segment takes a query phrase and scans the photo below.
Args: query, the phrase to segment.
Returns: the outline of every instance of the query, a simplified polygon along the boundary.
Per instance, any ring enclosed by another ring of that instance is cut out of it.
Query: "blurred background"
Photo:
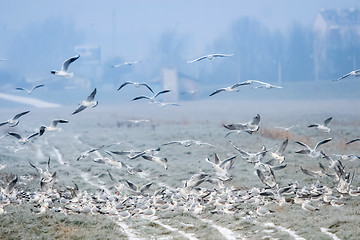
[[[146,91],[127,87],[118,92],[117,88],[125,81],[147,82],[156,92],[165,88],[173,90],[169,100],[180,101],[205,99],[215,89],[251,79],[272,83],[285,88],[279,89],[255,91],[253,89],[242,91],[238,98],[291,99],[359,99],[360,79],[354,77],[338,82],[331,81],[353,70],[360,68],[360,9],[358,0],[318,0],[314,1],[262,0],[249,1],[229,0],[220,1],[208,0],[184,0],[174,1],[160,0],[144,1],[136,0],[132,1],[116,0],[100,1],[88,0],[70,1],[24,0],[6,1],[0,0],[0,91],[0,102],[2,108],[30,104],[26,99],[37,99],[57,105],[71,105],[85,99],[96,86],[102,103],[108,104],[130,100],[138,94],[150,94]],[[74,73],[74,78],[63,78],[50,74],[50,70],[60,70],[63,60],[78,54],[82,57],[70,65],[69,71]],[[185,62],[212,53],[234,53],[232,57],[189,63]],[[30,88],[38,83],[46,86],[30,96],[15,90],[16,86]],[[118,63],[140,61],[136,64],[111,67]],[[224,94],[218,98],[230,98]]]

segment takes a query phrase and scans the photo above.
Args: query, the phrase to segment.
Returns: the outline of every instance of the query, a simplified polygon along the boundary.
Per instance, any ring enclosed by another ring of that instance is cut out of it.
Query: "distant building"
[[[352,9],[332,10],[327,10],[321,9],[316,18],[313,25],[314,41],[314,55],[313,53],[315,68],[315,76],[316,80],[327,78],[334,75],[343,73],[357,67],[357,60],[359,63],[360,35],[360,9],[350,8]]]
[[[178,73],[177,68],[162,68],[161,73],[161,79],[163,87],[163,89],[170,89],[172,92],[172,94],[164,95],[164,101],[168,102],[172,102],[177,101],[180,99],[186,99],[193,98],[193,94],[197,92],[197,88],[196,81],[193,77],[180,73]]]

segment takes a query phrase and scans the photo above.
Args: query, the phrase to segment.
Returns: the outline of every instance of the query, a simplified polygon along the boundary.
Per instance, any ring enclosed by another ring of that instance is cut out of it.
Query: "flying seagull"
[[[332,138],[327,138],[317,143],[313,149],[312,149],[306,144],[299,141],[294,141],[297,143],[302,146],[307,148],[308,149],[299,150],[294,153],[304,154],[308,154],[311,157],[315,158],[320,156],[321,154],[321,152],[320,151],[316,151],[319,146],[324,144],[332,140]]]
[[[96,88],[95,88],[92,93],[88,96],[86,100],[82,101],[79,103],[80,107],[73,112],[72,115],[73,115],[82,111],[86,108],[91,106],[93,108],[97,106],[98,105],[98,101],[94,101],[94,98],[96,94]]]
[[[29,94],[30,94],[36,89],[44,86],[46,85],[41,84],[39,85],[34,86],[32,89],[29,90],[24,88],[19,87],[15,89],[17,90],[21,90],[25,91]]]
[[[129,66],[132,65],[139,63],[139,61],[135,61],[131,62],[124,62],[119,64],[113,65],[111,66],[115,68],[125,65]]]
[[[75,61],[81,56],[79,54],[68,59],[63,62],[62,67],[60,71],[54,70],[51,71],[52,74],[62,77],[70,78],[73,77],[73,73],[69,73],[68,70],[70,64]]]
[[[57,125],[59,123],[68,123],[68,120],[58,119],[56,119],[51,122],[50,126],[44,126],[44,125],[40,127],[39,136],[44,135],[42,134],[46,131],[44,130],[49,131],[56,131],[58,130]]]
[[[2,126],[6,124],[11,124],[10,127],[14,127],[18,125],[19,121],[19,118],[24,115],[30,112],[31,111],[27,111],[20,113],[14,116],[13,118],[1,123],[0,122],[0,126]]]
[[[354,76],[356,77],[360,76],[360,69],[356,70],[354,70],[337,79],[335,80],[332,81],[338,81],[350,76]]]
[[[145,86],[146,87],[153,93],[154,93],[153,91],[147,83],[143,82],[142,83],[136,82],[127,81],[125,82],[117,89],[118,91],[125,86],[129,84],[132,84],[137,88],[141,86]]]
[[[243,82],[241,83],[237,83],[231,86],[223,88],[218,89],[209,95],[210,96],[212,96],[218,93],[223,91],[230,92],[237,92],[240,90],[236,88],[244,85],[248,85],[251,84],[247,82]]]
[[[39,134],[38,132],[30,134],[29,136],[23,138],[20,134],[13,132],[8,132],[8,134],[18,139],[20,143],[24,143],[24,144],[30,140],[32,138],[38,135]]]
[[[133,101],[141,99],[146,99],[150,100],[151,104],[152,103],[158,102],[156,101],[156,97],[160,95],[161,94],[167,93],[171,91],[172,90],[164,90],[162,91],[161,91],[157,93],[152,97],[144,96],[144,95],[136,97],[133,99],[131,100]]]
[[[330,117],[326,119],[323,124],[319,124],[315,123],[308,126],[309,128],[313,127],[317,127],[316,128],[325,132],[328,133],[330,132],[330,127],[329,129],[328,125],[332,119],[332,117]]]
[[[278,86],[268,83],[256,80],[250,80],[246,81],[249,84],[251,84],[255,83],[260,84],[254,88],[265,88],[269,89],[274,88],[283,88],[280,86]]]
[[[211,60],[214,58],[219,57],[229,57],[235,55],[233,54],[208,54],[210,55],[206,55],[193,60],[186,61],[187,63],[191,63],[199,61],[206,59]]]

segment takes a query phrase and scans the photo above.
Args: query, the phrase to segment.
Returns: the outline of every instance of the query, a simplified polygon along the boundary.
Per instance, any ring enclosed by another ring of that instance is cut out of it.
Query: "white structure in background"
[[[163,96],[164,102],[174,102],[178,101],[179,96],[178,77],[177,69],[175,68],[162,68],[161,74],[163,82],[163,89],[168,89],[173,93],[166,95]]]
[[[351,8],[350,9],[336,10],[327,10],[321,9],[316,18],[313,25],[314,39],[314,53],[313,53],[315,68],[315,78],[317,81],[322,74],[328,72],[331,68],[327,54],[332,52],[341,50],[341,46],[345,46],[350,48],[353,47],[360,46],[360,9]],[[354,68],[348,71],[357,69],[356,57],[358,56],[354,54],[348,57],[352,62],[350,67]]]
[[[102,79],[101,56],[101,49],[100,45],[79,45],[74,47],[75,53],[80,55],[80,61],[78,61],[78,72],[76,76],[70,80],[67,88],[79,88],[89,89],[92,87],[91,83],[98,83]],[[91,76],[91,78],[87,77]]]
[[[167,94],[163,96],[164,100],[164,102],[174,102],[178,101],[181,95],[179,94],[183,94],[185,93],[184,97],[188,99],[190,94],[191,96],[192,94],[197,92],[196,81],[195,79],[187,75],[178,72],[176,68],[162,68],[161,73],[161,79],[163,87],[163,89],[169,89],[171,90],[171,94]],[[194,98],[192,97],[190,96],[190,98]]]

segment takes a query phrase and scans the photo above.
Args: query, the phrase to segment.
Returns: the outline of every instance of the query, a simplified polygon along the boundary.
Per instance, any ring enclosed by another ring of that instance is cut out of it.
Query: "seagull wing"
[[[191,63],[203,60],[203,59],[207,58],[207,56],[203,56],[196,59],[187,61],[185,62],[190,63]]]
[[[308,126],[309,128],[314,127],[318,127],[320,125],[318,124],[312,124]]]
[[[221,162],[219,166],[224,169],[228,171],[229,170],[232,168],[234,161],[234,160],[236,157],[237,156],[233,156],[231,157],[226,159]]]
[[[56,127],[58,123],[68,123],[68,120],[58,119],[54,120],[53,120],[50,126],[52,127]]]
[[[332,140],[332,138],[328,138],[326,139],[325,139],[317,143],[314,149],[315,150],[321,145],[326,143]]]
[[[20,113],[14,116],[13,119],[13,120],[17,120],[18,119],[22,116],[30,112],[31,111],[27,111]]]
[[[46,85],[41,84],[39,85],[37,85],[33,87],[30,91],[30,93],[34,90],[38,88],[40,88]]]
[[[170,92],[170,90],[165,90],[158,92],[154,97],[155,99],[158,95]]]
[[[305,147],[310,150],[310,147],[306,144],[302,142],[298,141],[294,141],[297,143],[300,145],[301,145]]]
[[[8,132],[8,134],[15,137],[20,140],[21,139],[22,139],[21,135],[17,133],[13,132]]]
[[[138,191],[138,187],[133,183],[127,180],[126,181],[128,185],[132,190],[137,192]]]
[[[69,65],[80,57],[80,55],[79,55],[72,57],[64,61],[63,66],[62,64],[62,68],[61,70],[66,72],[68,69]]]
[[[81,106],[72,113],[72,115],[76,114],[84,110],[85,108],[86,110],[86,106],[81,105]]]
[[[246,124],[240,123],[235,123],[233,124],[223,124],[224,127],[230,130],[243,130],[247,129],[247,128]]]
[[[283,153],[285,150],[288,144],[288,138],[286,138],[286,140],[282,143],[277,151],[278,154],[283,154]]]
[[[256,125],[258,125],[260,121],[260,115],[258,114],[252,119],[251,124]]]
[[[299,150],[294,153],[303,154],[310,154],[310,150],[308,149],[305,150],[306,149],[300,150]]]
[[[38,133],[40,132],[35,132],[37,133],[33,133],[29,135],[26,139],[29,140],[29,139],[34,137],[40,134]]]
[[[87,101],[89,101],[90,102],[91,100],[92,102],[95,97],[97,91],[96,88],[95,88],[91,94],[87,97]]]
[[[212,96],[220,92],[225,91],[225,88],[221,88],[219,89],[218,89],[214,92],[209,95],[210,96]]]
[[[27,92],[30,93],[30,91],[26,89],[21,87],[14,88],[17,90],[22,90]]]
[[[7,186],[5,191],[8,193],[11,193],[13,190],[17,182],[18,178],[16,175],[15,177]]]
[[[132,101],[138,100],[141,99],[149,99],[150,101],[151,98],[147,96],[141,95],[143,96],[134,97],[136,98],[132,99]]]
[[[147,184],[142,186],[141,188],[140,186],[140,192],[143,192],[150,188],[153,183],[151,182]]]
[[[350,74],[349,72],[348,74],[346,74],[336,80],[332,80],[334,81],[338,81],[347,77],[351,75]]]
[[[125,86],[129,84],[134,84],[134,83],[130,81],[127,81],[123,83],[117,90],[118,91]]]
[[[229,57],[235,55],[233,54],[212,54],[213,57]]]
[[[350,144],[354,142],[360,141],[360,138],[355,138],[357,139],[354,139],[346,143],[346,144]]]
[[[331,122],[332,118],[333,117],[330,117],[324,121],[324,125],[326,126]]]
[[[142,85],[146,87],[153,93],[155,93],[153,91],[148,84],[144,83],[140,83],[139,85]]]

